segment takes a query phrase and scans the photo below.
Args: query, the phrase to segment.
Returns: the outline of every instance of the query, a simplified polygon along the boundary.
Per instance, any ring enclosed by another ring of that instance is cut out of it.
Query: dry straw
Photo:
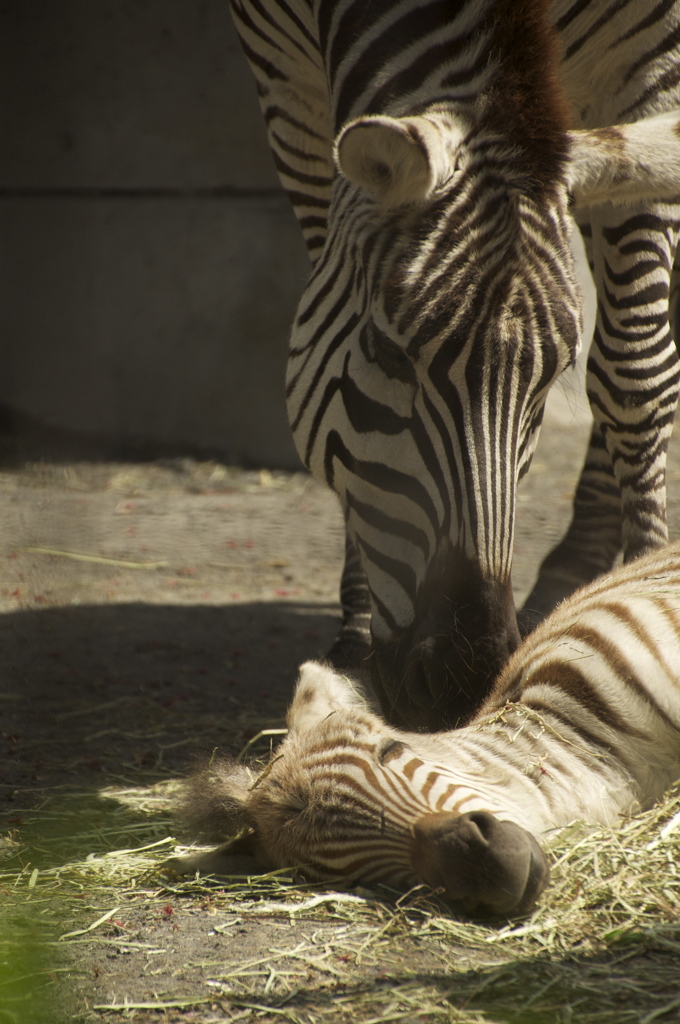
[[[167,962],[167,972],[191,971],[193,981],[170,1000],[122,994],[94,1004],[78,1021],[96,1021],[112,1016],[138,1021],[290,1021],[296,1024],[380,1024],[387,1021],[546,1024],[662,1024],[680,1019],[680,789],[676,786],[662,804],[613,828],[596,828],[576,823],[551,837],[548,848],[553,867],[552,884],[531,918],[497,924],[458,921],[435,896],[423,889],[404,895],[384,890],[344,890],[292,881],[290,871],[249,878],[176,880],[162,871],[161,863],[178,848],[168,836],[169,819],[161,816],[176,797],[177,783],[163,783],[144,789],[108,789],[103,795],[118,802],[104,835],[83,822],[82,836],[71,836],[76,848],[93,850],[89,857],[42,869],[30,865],[0,873],[0,887],[24,908],[59,904],[63,926],[57,945],[80,964],[109,946],[153,959],[156,969],[167,961],[167,949],[109,933],[117,916],[134,911],[136,920],[155,919],[169,903],[181,914],[210,907],[210,933],[226,950],[215,961],[199,950],[182,963]],[[244,949],[231,940],[238,930],[257,926],[260,947]]]

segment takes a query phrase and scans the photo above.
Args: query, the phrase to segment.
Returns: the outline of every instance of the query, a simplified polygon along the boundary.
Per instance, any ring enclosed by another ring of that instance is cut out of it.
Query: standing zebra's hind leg
[[[587,389],[593,414],[603,436],[621,492],[622,524],[621,538],[624,561],[630,561],[666,544],[668,537],[666,518],[666,455],[676,409],[680,382],[680,361],[669,323],[669,304],[672,273],[680,225],[680,208],[676,205],[655,204],[622,209],[603,207],[592,210],[594,271],[598,300],[596,328],[588,362]]]
[[[574,517],[566,538],[545,558],[536,584],[521,613],[521,627],[526,633],[568,593],[611,567],[620,547],[626,562],[646,554],[667,543],[665,466],[667,449],[677,405],[680,380],[680,362],[671,327],[676,328],[677,308],[675,258],[680,220],[678,205],[656,205],[643,209],[597,208],[591,211],[592,239],[586,235],[598,297],[597,323],[588,363],[587,390],[595,421],[589,451],[576,494]]]

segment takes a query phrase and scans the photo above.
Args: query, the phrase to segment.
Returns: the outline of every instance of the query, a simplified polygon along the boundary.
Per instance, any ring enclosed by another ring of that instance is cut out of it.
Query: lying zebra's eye
[[[375,362],[388,377],[397,379],[404,383],[411,384],[416,384],[416,375],[414,365],[406,352],[373,323],[369,321],[363,327],[360,334],[360,343],[363,354],[369,362]]]
[[[405,752],[405,747],[403,743],[394,739],[390,739],[384,743],[379,753],[379,760],[381,764],[385,764],[392,759],[400,757]]]

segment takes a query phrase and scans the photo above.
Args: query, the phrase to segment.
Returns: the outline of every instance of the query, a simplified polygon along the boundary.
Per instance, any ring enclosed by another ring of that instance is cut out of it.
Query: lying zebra
[[[214,851],[169,862],[179,872],[231,873],[259,869],[298,865],[311,878],[338,877],[408,887],[423,881],[444,893],[460,911],[516,915],[528,911],[549,882],[549,866],[536,838],[575,819],[611,824],[624,814],[651,806],[680,775],[680,543],[615,571],[575,593],[533,632],[511,659],[483,708],[468,726],[452,732],[421,734],[397,731],[372,712],[350,682],[321,664],[305,663],[288,716],[289,733],[266,768],[258,772],[239,765],[220,765],[194,780],[195,795],[210,820],[248,826],[242,837]]]

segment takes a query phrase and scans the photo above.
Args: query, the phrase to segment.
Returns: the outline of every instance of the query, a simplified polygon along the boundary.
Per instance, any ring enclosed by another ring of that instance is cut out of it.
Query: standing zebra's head
[[[566,133],[552,141],[548,159],[518,160],[515,147],[493,127],[482,127],[445,109],[430,109],[423,115],[402,117],[368,116],[349,122],[336,139],[337,168],[326,244],[304,293],[293,328],[287,382],[289,416],[298,451],[312,473],[338,493],[371,598],[372,678],[387,717],[396,724],[436,730],[468,719],[519,640],[510,578],[517,480],[529,469],[549,386],[574,359],[580,342],[581,303],[574,280],[565,173]]]
[[[456,774],[441,764],[435,742],[426,736],[397,732],[372,713],[348,681],[320,664],[304,664],[288,717],[289,733],[268,765],[258,773],[238,764],[213,764],[195,779],[188,807],[190,817],[217,832],[246,826],[241,837],[214,851],[171,860],[167,866],[180,873],[232,874],[297,866],[308,878],[381,883],[402,889],[425,883],[444,894],[461,913],[515,916],[528,912],[549,881],[548,862],[532,834],[512,821],[502,820],[486,808],[495,806],[494,787],[468,771]]]

